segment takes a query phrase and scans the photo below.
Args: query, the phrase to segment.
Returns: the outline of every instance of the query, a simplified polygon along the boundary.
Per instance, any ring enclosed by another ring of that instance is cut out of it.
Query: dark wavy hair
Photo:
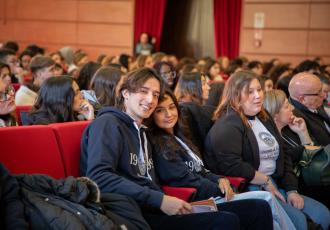
[[[90,83],[92,78],[95,73],[101,66],[101,65],[95,62],[91,61],[89,62],[88,62],[84,65],[83,66],[79,72],[78,78],[77,79],[77,83],[79,87],[81,90],[85,90],[89,89]]]
[[[180,102],[182,98],[186,96],[190,96],[193,102],[198,103],[196,104],[202,105],[203,101],[202,94],[203,94],[202,89],[202,84],[201,77],[204,75],[198,72],[194,72],[192,73],[186,73],[181,76],[176,86],[174,93],[178,101]]]
[[[66,76],[60,76],[58,77],[52,77],[48,79],[43,83],[41,87],[36,101],[29,115],[29,123],[34,125],[39,124],[45,124],[75,121],[75,113],[73,109],[73,105],[74,101],[75,93],[72,87],[73,82],[73,78]]]
[[[101,67],[101,68],[97,70],[92,79],[91,82],[90,88],[93,89],[97,98],[99,103],[103,106],[113,106],[115,105],[116,93],[116,89],[117,85],[120,80],[123,73],[119,70],[117,68],[109,67]]]
[[[170,134],[163,129],[157,126],[154,121],[153,116],[148,119],[145,124],[149,127],[149,132],[148,132],[151,137],[150,139],[154,150],[156,154],[162,154],[166,160],[174,160],[178,158],[178,154],[189,154],[185,151],[176,151],[178,150],[182,150],[182,146],[181,146],[174,137],[177,136],[184,141],[191,150],[196,154],[200,156],[200,154],[197,147],[194,146],[189,139],[189,132],[188,127],[184,120],[180,117],[180,108],[177,100],[175,96],[171,90],[167,87],[162,95],[159,99],[159,104],[169,98],[173,101],[177,109],[178,113],[178,121],[174,127],[174,135]]]

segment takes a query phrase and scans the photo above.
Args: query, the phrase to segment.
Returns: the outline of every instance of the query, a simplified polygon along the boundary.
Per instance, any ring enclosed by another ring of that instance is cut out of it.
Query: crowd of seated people
[[[198,58],[180,58],[160,52],[154,53],[154,47],[148,42],[148,34],[142,34],[135,56],[124,54],[113,56],[102,54],[94,62],[84,50],[64,47],[51,53],[36,45],[31,45],[21,52],[16,42],[7,42],[0,50],[0,127],[17,126],[16,106],[31,106],[25,125],[41,125],[86,120],[92,121],[82,136],[81,174],[94,180],[103,193],[116,193],[131,197],[139,205],[146,220],[152,229],[192,227],[200,230],[204,225],[211,229],[217,229],[217,225],[233,229],[306,229],[319,228],[328,229],[330,222],[329,186],[307,186],[302,179],[294,173],[293,169],[298,163],[305,149],[316,149],[330,144],[330,65],[323,64],[321,58],[306,60],[295,66],[276,59],[263,63],[257,60],[250,61],[243,57],[230,60],[226,57],[216,59],[209,57]],[[216,213],[193,214],[189,203],[163,193],[159,185],[169,185],[179,187],[192,187],[197,189],[194,201],[218,196],[225,198],[218,205],[220,211]],[[223,176],[241,177],[245,179],[245,190],[254,192],[236,194],[228,181]],[[20,88],[15,92],[14,84]]]

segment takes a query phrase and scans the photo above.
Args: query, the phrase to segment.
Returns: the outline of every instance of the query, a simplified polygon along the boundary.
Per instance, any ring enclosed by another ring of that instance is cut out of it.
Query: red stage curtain
[[[142,32],[146,32],[150,35],[156,38],[156,51],[158,51],[160,46],[161,37],[163,28],[163,22],[166,6],[166,0],[135,0],[135,12],[134,35],[134,45],[139,41],[139,37]]]
[[[214,0],[214,17],[215,37],[215,41],[216,53],[217,57],[222,56],[227,56],[232,59],[238,56],[239,52],[239,40],[240,30],[241,12],[242,0]]]

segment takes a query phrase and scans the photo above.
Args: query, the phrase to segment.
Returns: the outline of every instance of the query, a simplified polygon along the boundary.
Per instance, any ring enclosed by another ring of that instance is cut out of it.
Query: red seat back
[[[66,176],[70,176],[79,177],[80,175],[80,171],[79,167],[80,163],[80,143],[82,134],[84,130],[91,121],[79,121],[75,122],[57,123],[48,125],[53,129],[55,134],[62,157],[64,164]]]
[[[161,186],[163,187],[161,187],[165,194],[171,196],[181,199],[188,202],[192,200],[197,191],[195,188],[181,187]]]
[[[44,126],[22,126],[18,127],[9,127],[0,129],[0,162],[4,164],[9,169],[12,174],[18,174],[25,173],[30,174],[35,173],[46,174],[56,178],[65,178],[65,173],[63,163],[59,148],[53,131],[50,127]]]
[[[20,125],[21,127],[22,123],[22,113],[25,113],[23,112],[27,113],[31,110],[32,106],[30,105],[18,105],[17,104],[16,109],[15,111],[18,125]]]

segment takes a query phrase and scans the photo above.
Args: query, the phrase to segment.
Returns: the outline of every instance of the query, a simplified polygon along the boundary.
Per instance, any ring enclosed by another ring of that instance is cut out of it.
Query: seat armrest
[[[195,188],[181,187],[161,186],[162,189],[166,195],[173,196],[188,202],[192,200],[197,191]]]

